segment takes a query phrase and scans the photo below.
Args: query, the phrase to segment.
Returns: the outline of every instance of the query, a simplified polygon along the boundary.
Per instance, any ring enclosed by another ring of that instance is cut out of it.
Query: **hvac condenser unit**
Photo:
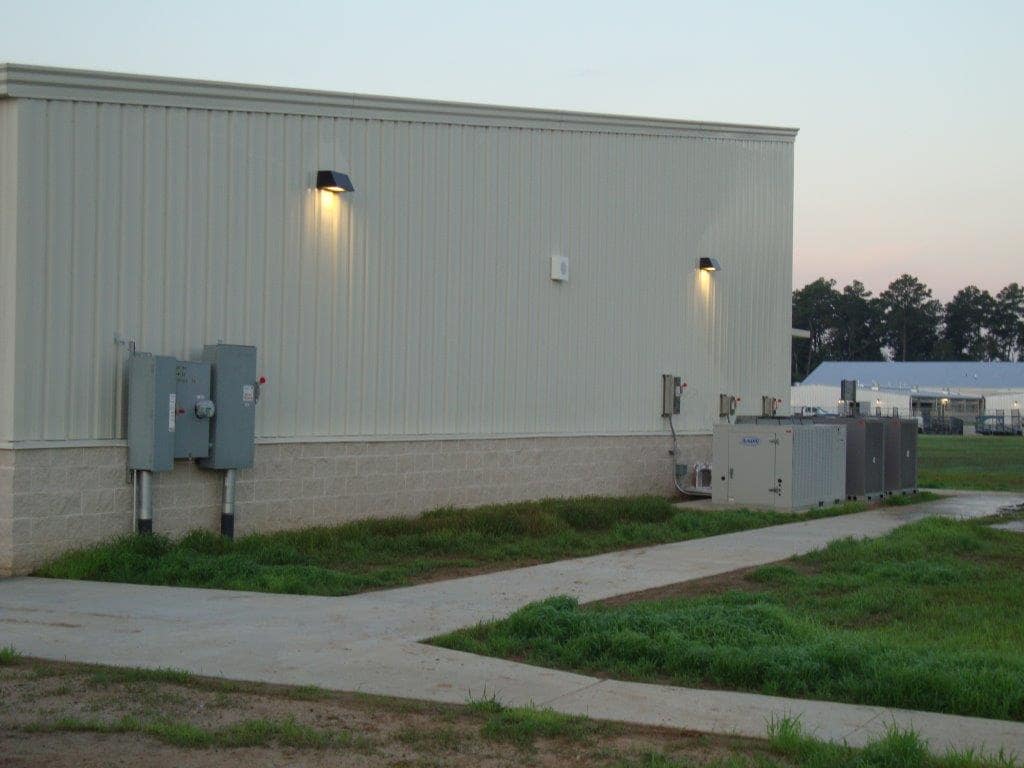
[[[918,424],[915,419],[894,418],[883,418],[884,432],[885,480],[884,485],[886,493],[908,493],[916,491],[917,483],[917,452]]]
[[[780,423],[715,424],[713,440],[713,473],[712,498],[716,503],[744,505],[791,510],[835,504],[846,498],[846,428],[843,424]]]
[[[814,419],[815,423],[832,424],[844,424],[847,430],[846,480],[846,497],[850,500],[877,499],[885,494],[885,478],[884,429],[883,420],[860,416],[847,418],[821,417]]]

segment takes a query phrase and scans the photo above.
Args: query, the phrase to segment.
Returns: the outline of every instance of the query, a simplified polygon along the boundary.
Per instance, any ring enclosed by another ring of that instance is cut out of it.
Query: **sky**
[[[902,272],[916,274],[943,300],[971,282],[994,292],[1010,281],[1024,282],[1024,49],[1018,34],[1024,27],[1024,2],[701,2],[424,2],[376,2],[369,0],[202,2],[0,0],[0,61],[438,99],[797,127],[793,281],[797,287],[821,275],[836,278],[841,286],[856,277],[877,293]]]

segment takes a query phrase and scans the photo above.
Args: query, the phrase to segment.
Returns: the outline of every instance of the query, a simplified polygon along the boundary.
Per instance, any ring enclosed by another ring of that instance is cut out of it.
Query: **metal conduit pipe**
[[[137,470],[138,488],[138,503],[137,534],[152,534],[152,528],[153,497],[152,492],[152,472],[148,470]]]
[[[224,474],[224,481],[223,504],[221,519],[221,531],[222,535],[232,539],[234,535],[234,524],[237,470],[233,469],[227,469]]]

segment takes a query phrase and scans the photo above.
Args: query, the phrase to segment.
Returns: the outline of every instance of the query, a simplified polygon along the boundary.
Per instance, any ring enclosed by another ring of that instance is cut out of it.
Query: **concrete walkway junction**
[[[565,593],[586,602],[715,575],[812,551],[843,537],[878,537],[908,522],[932,515],[961,518],[991,515],[1004,507],[1024,503],[1024,494],[961,493],[934,502],[906,507],[881,508],[849,515],[759,529],[349,597],[331,598],[27,578],[0,581],[0,642],[32,657],[134,667],[173,667],[201,675],[279,684],[302,685],[452,703],[492,695],[506,705],[533,705],[601,719],[761,738],[773,716],[799,716],[807,730],[820,738],[861,745],[883,734],[890,724],[913,728],[936,750],[972,747],[1024,756],[1024,723],[731,692],[692,689],[602,679],[436,648],[420,642],[435,635],[504,616],[531,602]]]

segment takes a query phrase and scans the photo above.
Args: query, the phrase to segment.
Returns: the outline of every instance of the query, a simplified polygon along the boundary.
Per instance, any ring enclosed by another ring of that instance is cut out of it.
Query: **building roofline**
[[[188,108],[420,122],[449,123],[502,127],[757,140],[793,143],[797,128],[669,119],[404,98],[108,72],[0,63],[0,97],[57,100],[88,101],[134,105]]]

